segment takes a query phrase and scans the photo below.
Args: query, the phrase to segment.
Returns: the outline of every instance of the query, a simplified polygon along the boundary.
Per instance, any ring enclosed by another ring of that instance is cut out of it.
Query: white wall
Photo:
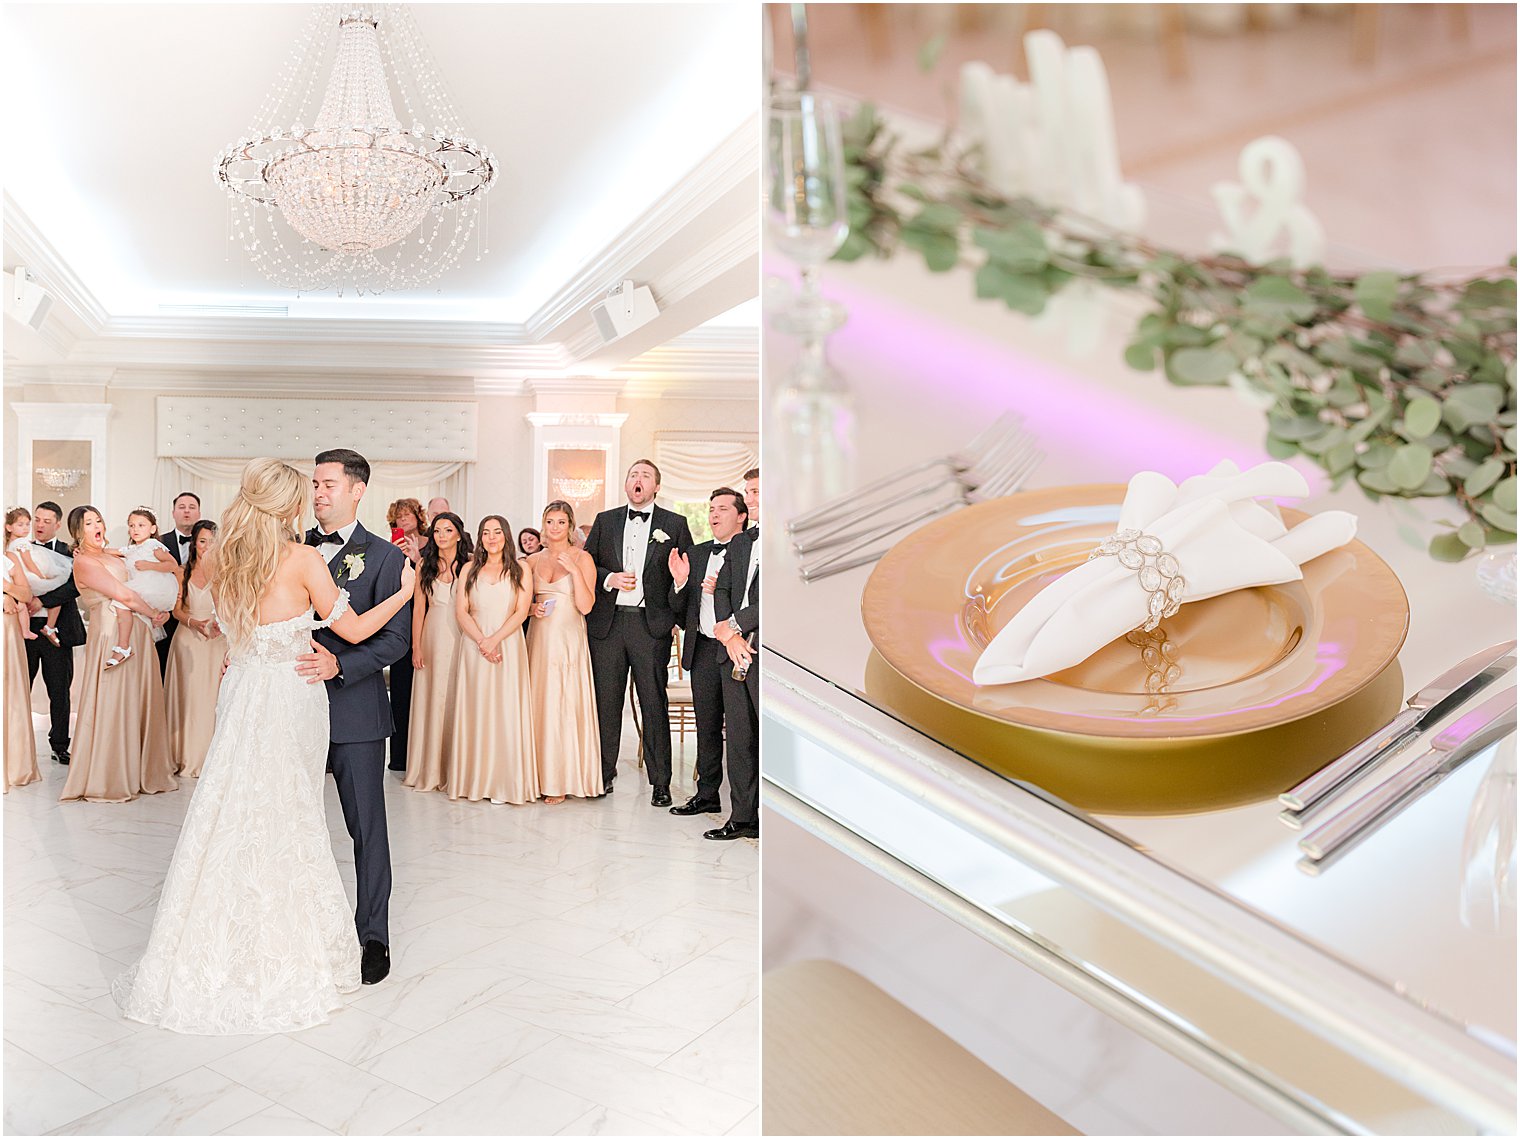
[[[161,521],[167,519],[170,503],[148,503],[154,488],[157,455],[155,434],[157,390],[112,386],[88,387],[6,383],[4,428],[7,455],[16,442],[16,419],[11,402],[103,402],[111,404],[108,469],[95,496],[110,525],[112,541],[122,540],[127,510],[144,503],[159,508]],[[451,503],[472,528],[485,513],[503,513],[515,529],[536,525],[541,503],[533,502],[533,430],[526,416],[539,405],[534,394],[474,396],[480,410],[477,462],[471,476],[469,501]],[[758,432],[758,406],[750,400],[665,397],[618,397],[615,409],[628,415],[619,440],[623,467],[640,457],[653,456],[655,433],[663,430],[737,432]],[[354,398],[351,389],[311,387],[301,390],[302,399]],[[18,501],[14,463],[4,464],[6,504]],[[610,399],[604,391],[584,396],[586,410],[607,410]],[[577,398],[561,392],[553,399],[557,408],[573,406]],[[413,430],[426,431],[426,422],[414,424]],[[613,496],[619,493],[617,486],[608,489]],[[239,394],[218,390],[216,395]]]

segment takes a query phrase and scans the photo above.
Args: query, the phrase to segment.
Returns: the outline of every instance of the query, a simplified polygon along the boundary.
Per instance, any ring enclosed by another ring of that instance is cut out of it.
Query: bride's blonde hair
[[[263,458],[250,461],[243,471],[237,496],[223,515],[216,576],[213,585],[218,621],[234,644],[251,640],[258,622],[259,603],[278,569],[285,543],[300,539],[294,526],[305,506],[307,479],[293,467],[276,459]]]

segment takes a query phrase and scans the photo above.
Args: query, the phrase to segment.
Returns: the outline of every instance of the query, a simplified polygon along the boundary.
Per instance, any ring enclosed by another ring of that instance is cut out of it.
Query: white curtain
[[[388,506],[398,498],[410,497],[419,499],[425,507],[428,499],[440,495],[448,499],[456,513],[464,508],[468,465],[463,462],[389,461],[371,461],[371,478],[358,513],[359,521],[370,531],[387,537],[390,531],[385,521]],[[160,528],[167,531],[172,525],[170,514],[174,497],[187,490],[201,496],[203,517],[219,519],[235,495],[246,459],[160,457],[157,463],[152,504],[159,513]],[[287,460],[309,478],[313,467],[309,461]]]
[[[712,491],[723,485],[741,491],[744,472],[759,465],[758,436],[748,435],[723,438],[697,437],[674,433],[655,437],[655,460],[662,473],[661,498],[677,501],[705,502]]]

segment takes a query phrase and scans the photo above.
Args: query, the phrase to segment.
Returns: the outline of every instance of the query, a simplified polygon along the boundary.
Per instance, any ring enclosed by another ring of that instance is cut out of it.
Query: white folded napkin
[[[1254,499],[1308,495],[1304,476],[1284,463],[1266,462],[1244,472],[1226,459],[1207,474],[1186,479],[1180,486],[1157,472],[1143,471],[1130,480],[1116,530],[1134,529],[1156,537],[1177,562],[1185,582],[1181,598],[1185,604],[1241,589],[1302,579],[1300,565],[1354,538],[1356,518],[1345,511],[1325,511],[1288,530],[1274,509]],[[1148,594],[1137,573],[1110,555],[1084,563],[1043,589],[992,640],[973,667],[973,681],[979,685],[1005,684],[1042,677],[1078,664],[1110,642],[1141,626],[1148,618]]]

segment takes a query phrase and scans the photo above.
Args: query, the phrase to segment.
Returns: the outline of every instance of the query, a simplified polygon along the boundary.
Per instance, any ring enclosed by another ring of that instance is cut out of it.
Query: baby
[[[139,507],[128,515],[128,531],[132,543],[119,551],[128,568],[127,586],[156,610],[171,611],[178,600],[181,568],[158,538],[157,518],[147,507]],[[116,645],[103,667],[108,670],[131,658],[131,609],[119,602],[112,602],[118,613]],[[162,627],[153,627],[153,640],[160,641],[165,636]]]
[[[33,543],[31,539],[31,515],[25,508],[19,506],[7,510],[5,517],[6,551],[17,556],[34,596],[40,596],[59,588],[69,580],[72,572],[72,562],[70,558],[53,550]],[[60,606],[47,608],[47,620],[41,634],[53,644],[61,648],[56,629]],[[17,612],[24,637],[30,641],[38,636],[30,630],[30,616],[23,605]]]

